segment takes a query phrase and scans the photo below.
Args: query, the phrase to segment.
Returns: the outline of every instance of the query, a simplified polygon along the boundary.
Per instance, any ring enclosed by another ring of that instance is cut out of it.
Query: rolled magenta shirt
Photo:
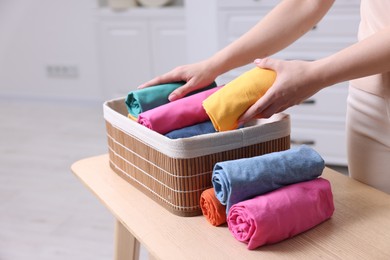
[[[222,88],[222,86],[221,86],[203,91],[196,94],[179,99],[139,114],[137,122],[161,134],[165,134],[174,130],[193,125],[210,120],[202,105],[202,102],[213,93]]]

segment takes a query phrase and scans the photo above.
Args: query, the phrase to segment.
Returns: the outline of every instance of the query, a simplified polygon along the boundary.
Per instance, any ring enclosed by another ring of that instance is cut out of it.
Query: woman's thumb
[[[256,59],[255,58],[254,63],[257,67],[265,69],[269,69],[274,70],[274,67],[275,63],[273,59],[269,58],[266,58],[262,59]]]

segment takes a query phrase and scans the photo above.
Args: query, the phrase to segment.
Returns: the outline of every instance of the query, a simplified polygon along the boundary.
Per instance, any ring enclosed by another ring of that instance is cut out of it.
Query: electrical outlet
[[[75,65],[63,65],[54,64],[50,65],[46,65],[46,74],[48,78],[68,79],[75,79],[79,77],[79,70],[77,66]]]

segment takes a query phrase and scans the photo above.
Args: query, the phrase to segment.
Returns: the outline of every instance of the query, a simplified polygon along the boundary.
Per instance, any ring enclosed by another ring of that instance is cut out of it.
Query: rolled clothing
[[[205,190],[201,193],[200,200],[200,205],[202,212],[203,216],[204,215],[208,222],[214,226],[218,226],[226,223],[226,207],[220,203],[218,199],[216,198],[214,188],[210,188]]]
[[[227,217],[228,228],[232,234],[237,240],[248,244],[247,248],[251,250],[266,244],[273,244],[294,236],[310,229],[330,218],[333,215],[334,209],[333,197],[330,182],[322,178],[318,178],[313,180],[298,183],[286,186],[279,189],[233,205],[230,210]]]
[[[157,85],[129,92],[125,100],[128,112],[136,119],[140,113],[144,112],[167,103],[169,103],[168,96],[175,90],[185,84],[185,82],[175,82]],[[187,96],[198,93],[202,91],[216,87],[216,83],[215,82],[201,89],[191,92]]]
[[[203,100],[213,93],[220,89],[223,86],[221,86],[203,91],[193,95],[176,100],[139,114],[137,122],[161,134],[165,134],[174,130],[204,122],[209,120],[209,118],[202,106]]]
[[[237,203],[271,191],[293,183],[311,180],[320,176],[325,166],[323,158],[313,149],[306,145],[303,145],[283,151],[270,153],[255,157],[219,162],[214,165],[212,176],[212,182],[217,197],[222,204],[227,206],[227,212],[231,206]]]
[[[211,121],[209,120],[204,122],[186,127],[179,129],[174,130],[164,135],[167,137],[171,139],[186,138],[210,133],[214,133],[216,132]]]
[[[138,119],[129,113],[128,116],[128,118],[132,120],[137,122]]]
[[[203,105],[214,126],[217,131],[224,131],[236,129],[238,126],[238,120],[242,114],[260,98],[265,94],[267,90],[271,87],[276,78],[276,74],[274,71],[255,67],[236,78],[227,84],[221,89],[206,99],[203,103]]]

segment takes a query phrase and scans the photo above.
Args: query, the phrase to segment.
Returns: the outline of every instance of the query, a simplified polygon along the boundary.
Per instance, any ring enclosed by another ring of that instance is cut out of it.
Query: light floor
[[[39,102],[23,101],[9,101],[1,99],[0,104],[0,254],[0,260],[39,259],[62,260],[113,259],[113,248],[114,220],[110,213],[99,202],[78,180],[70,171],[70,167],[73,162],[82,158],[105,153],[107,150],[101,104],[61,103],[43,101]]]
[[[86,260],[113,259],[114,220],[110,213],[78,180],[70,171],[71,164],[79,159],[105,153],[107,150],[102,105],[95,103],[82,104],[75,102],[21,101],[0,99],[0,260],[36,260]],[[146,253],[141,249],[141,258],[146,259]],[[345,172],[345,168],[336,168]]]

